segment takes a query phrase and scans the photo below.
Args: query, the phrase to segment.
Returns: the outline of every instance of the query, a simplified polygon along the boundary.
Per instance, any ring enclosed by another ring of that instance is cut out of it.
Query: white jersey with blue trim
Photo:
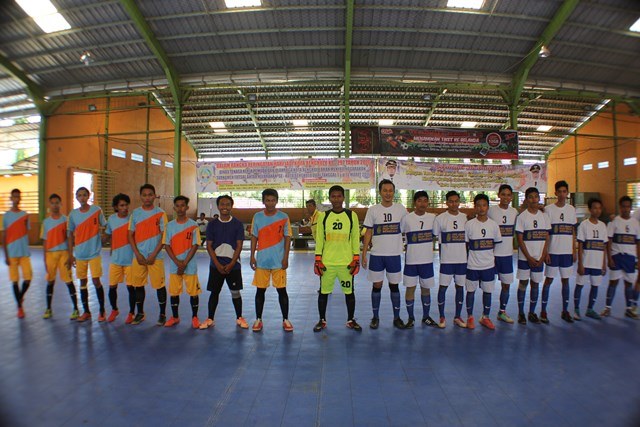
[[[574,246],[573,234],[577,223],[576,212],[573,206],[566,204],[563,207],[559,207],[555,204],[545,206],[545,213],[550,226],[549,254],[558,255],[568,255],[573,254]]]
[[[515,235],[515,224],[518,212],[514,207],[510,206],[504,209],[497,205],[489,207],[488,217],[496,222],[499,227],[502,237],[502,241],[496,245],[494,250],[495,256],[513,256],[513,238]]]
[[[633,218],[624,219],[620,216],[616,216],[607,226],[608,236],[611,241],[612,256],[619,253],[637,256],[637,243],[640,239],[640,224]]]
[[[606,247],[608,241],[607,228],[603,222],[598,220],[594,225],[588,218],[579,225],[577,233],[577,239],[582,245],[583,250],[582,255],[582,264],[584,268],[597,269],[602,269]]]
[[[459,211],[457,215],[453,215],[446,211],[437,216],[434,225],[434,234],[438,237],[440,244],[440,262],[450,264],[461,264],[467,262],[467,255],[465,239],[465,225],[467,221],[466,215]]]
[[[465,239],[468,245],[468,253],[467,268],[471,270],[476,270],[480,271],[489,269],[495,266],[494,260],[495,256],[494,252],[496,245],[502,241],[501,233],[497,223],[489,218],[486,221],[482,222],[475,218],[466,223],[465,228]]]
[[[436,216],[430,213],[426,213],[420,216],[413,212],[406,215],[403,219],[401,224],[401,228],[406,237],[406,252],[405,263],[411,265],[415,265],[432,263],[434,258],[433,249],[433,228]]]
[[[516,234],[523,234],[523,242],[526,246],[530,256],[536,259],[541,257],[549,230],[548,217],[539,210],[534,214],[525,209],[517,218],[516,223]],[[526,258],[520,247],[518,259],[526,262]]]
[[[403,251],[401,221],[407,214],[406,208],[401,204],[394,203],[388,207],[378,204],[369,208],[366,214],[363,226],[368,229],[372,229],[372,247],[369,254],[380,256],[388,256],[401,255]]]

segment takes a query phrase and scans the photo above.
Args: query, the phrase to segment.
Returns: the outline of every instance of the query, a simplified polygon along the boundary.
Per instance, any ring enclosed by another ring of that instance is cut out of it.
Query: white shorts
[[[418,276],[409,276],[403,275],[403,283],[405,287],[415,287],[419,282],[421,288],[426,288],[430,289],[435,287],[435,278],[431,277],[424,279]]]
[[[632,273],[625,272],[625,271],[621,269],[619,270],[610,270],[609,277],[611,281],[622,279],[626,282],[634,284],[638,277],[638,272],[637,270]]]
[[[518,268],[516,278],[519,280],[530,280],[538,284],[542,282],[544,278],[544,274],[543,271],[535,272],[533,272],[529,269],[522,269]]]
[[[383,282],[386,274],[387,279],[389,283],[397,284],[401,283],[402,277],[402,272],[397,272],[393,273],[386,271],[376,271],[368,270],[367,276],[367,280],[374,283],[379,282]]]
[[[600,275],[590,275],[586,274],[588,275],[577,275],[576,282],[577,285],[585,286],[588,285],[594,286],[598,286],[602,283],[604,276]]]
[[[553,278],[557,277],[559,272],[561,279],[566,279],[571,278],[574,274],[574,270],[573,266],[571,267],[561,267],[546,265],[544,275],[547,278]]]
[[[498,272],[498,276],[499,280],[501,283],[510,285],[513,282],[514,278],[514,274],[512,273],[505,274],[499,273]]]
[[[448,287],[451,283],[453,280],[457,286],[465,286],[466,279],[466,275],[462,274],[463,275],[452,275],[440,273],[439,276],[439,286],[443,286]]]

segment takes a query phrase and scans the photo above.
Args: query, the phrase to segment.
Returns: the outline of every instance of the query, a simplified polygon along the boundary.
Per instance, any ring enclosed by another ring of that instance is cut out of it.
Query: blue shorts
[[[389,273],[397,273],[401,272],[401,255],[388,256],[384,256],[370,255],[369,264],[369,270],[371,271],[378,272],[385,271]]]
[[[496,273],[495,268],[491,268],[484,270],[475,270],[467,269],[466,275],[466,279],[470,281],[475,281],[490,282],[495,280]]]
[[[440,264],[440,274],[451,275],[465,275],[467,270],[467,263],[459,263],[457,264]]]
[[[530,270],[535,273],[543,272],[544,267],[544,263],[543,263],[538,267],[533,268],[529,266],[528,262],[525,260],[518,260],[518,269],[523,270]]]
[[[419,277],[422,279],[426,279],[434,277],[434,270],[433,263],[429,263],[427,264],[418,264],[414,265],[406,264],[404,268],[404,275],[411,277]]]
[[[549,254],[550,258],[550,262],[547,265],[551,267],[569,268],[573,266],[573,254]]]
[[[511,274],[514,272],[513,265],[513,256],[495,256],[495,268],[497,273],[502,274]]]
[[[627,273],[634,273],[636,269],[637,259],[632,255],[619,253],[612,256],[616,267],[610,266],[610,270],[615,271],[621,270]]]

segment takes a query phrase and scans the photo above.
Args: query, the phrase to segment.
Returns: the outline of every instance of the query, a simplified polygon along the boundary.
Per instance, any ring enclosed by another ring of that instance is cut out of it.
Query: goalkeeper
[[[317,222],[314,273],[320,277],[320,292],[318,296],[318,305],[320,320],[313,328],[314,332],[318,332],[327,327],[326,314],[328,295],[333,292],[334,283],[337,278],[345,296],[347,311],[347,327],[356,331],[362,331],[361,327],[354,318],[355,309],[354,278],[360,270],[360,237],[358,217],[355,213],[343,207],[345,196],[343,187],[336,185],[329,189],[329,199],[332,205],[332,210],[320,213]]]

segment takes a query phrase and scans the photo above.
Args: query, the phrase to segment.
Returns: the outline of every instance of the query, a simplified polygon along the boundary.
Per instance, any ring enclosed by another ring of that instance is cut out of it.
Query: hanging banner
[[[466,158],[507,159],[514,160],[518,158],[518,136],[516,131],[489,130],[481,129],[398,127],[379,127],[379,140],[372,139],[372,145],[373,154],[379,154],[387,156],[427,157],[444,158]],[[358,137],[366,141],[367,133],[358,129],[353,142],[354,155],[360,147]],[[379,148],[376,152],[376,142]]]
[[[260,190],[265,188],[288,189],[327,189],[333,185],[341,185],[349,189],[373,188],[375,181],[375,162],[371,159],[297,159],[293,160],[237,161],[229,162],[197,162],[197,182],[198,192]]]
[[[497,191],[501,184],[508,184],[516,191],[524,191],[530,187],[536,187],[541,192],[546,193],[547,187],[546,165],[542,163],[530,165],[490,165],[468,164],[422,163],[380,158],[378,162],[379,181],[383,179],[391,179],[398,189],[431,190],[454,190]]]

